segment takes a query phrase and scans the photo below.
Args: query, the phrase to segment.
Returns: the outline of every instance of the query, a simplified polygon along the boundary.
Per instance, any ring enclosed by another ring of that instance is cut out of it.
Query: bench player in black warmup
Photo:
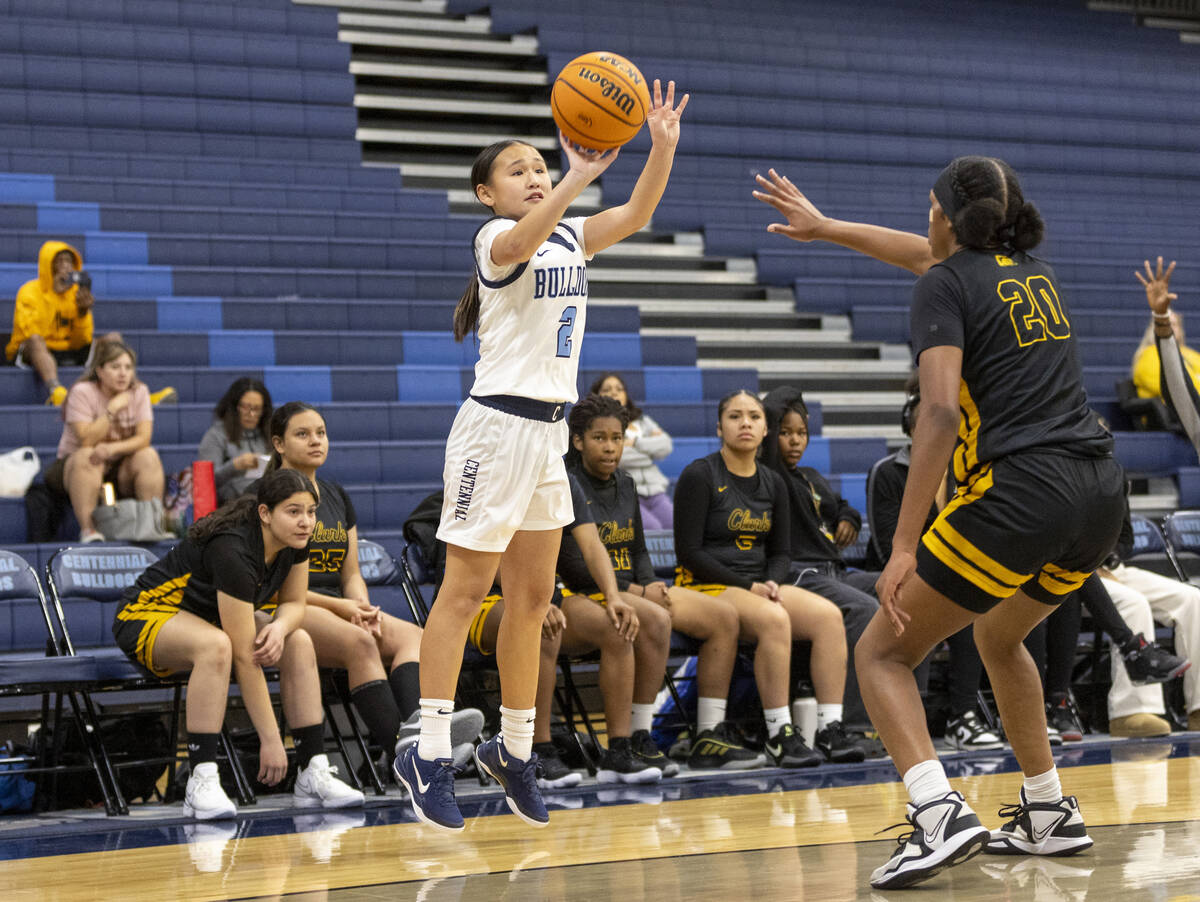
[[[590,512],[605,546],[623,597],[632,604],[645,622],[645,604],[666,608],[674,629],[701,642],[697,665],[698,714],[697,729],[688,758],[689,768],[749,769],[763,765],[766,758],[741,746],[725,717],[727,695],[736,656],[739,627],[738,611],[731,603],[677,586],[668,586],[656,576],[645,543],[638,491],[634,479],[618,467],[622,459],[629,409],[613,397],[591,394],[574,406],[568,419],[572,444],[567,456],[568,469],[587,496]],[[666,768],[663,773],[670,776],[673,762],[668,762],[651,739],[654,700],[662,681],[662,673],[639,666],[633,694],[632,742],[635,753]],[[559,558],[559,575],[575,591],[593,594],[600,590],[589,572],[578,544],[565,536]]]
[[[293,736],[298,768],[294,796],[299,807],[362,805],[364,795],[338,780],[324,753],[321,696],[314,644],[300,624],[304,616],[309,548],[317,504],[313,483],[295,471],[278,471],[260,480],[255,496],[245,496],[193,524],[185,538],[163,558],[147,568],[128,590],[112,624],[116,642],[127,656],[157,676],[189,671],[186,711],[190,773],[183,806],[184,815],[202,820],[235,816],[237,810],[220,786],[215,753],[227,703],[230,672],[238,681],[245,707],[260,739],[258,780],[272,786],[283,780],[289,765],[261,668],[278,667],[284,713]],[[256,622],[256,612],[278,596],[274,618]]]
[[[789,220],[768,229],[798,240],[826,239],[919,274],[911,309],[911,340],[919,371],[922,411],[913,440],[910,469],[890,557],[877,586],[882,607],[855,649],[860,683],[869,712],[902,776],[911,801],[906,813],[913,830],[901,837],[895,855],[871,875],[873,887],[910,886],[984,850],[1000,854],[1071,854],[1092,846],[1074,796],[1064,798],[1050,749],[1038,671],[1021,640],[1069,594],[1080,587],[1116,543],[1124,510],[1124,474],[1112,455],[1112,438],[1088,406],[1069,318],[1051,266],[1027,253],[1040,243],[1044,227],[1035,206],[1025,201],[1016,175],[1004,162],[988,157],[960,157],[943,169],[930,193],[929,238],[864,224],[825,218],[790,181],[774,172],[759,178],[755,196],[777,208]],[[1018,803],[1001,811],[1012,820],[990,834],[959,793],[951,790],[929,736],[912,669],[937,643],[971,623],[1024,781]],[[958,491],[922,537],[924,520],[952,457]]]

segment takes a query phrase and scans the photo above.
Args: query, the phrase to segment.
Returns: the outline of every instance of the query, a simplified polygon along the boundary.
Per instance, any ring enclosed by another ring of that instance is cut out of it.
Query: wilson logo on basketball
[[[608,54],[603,54],[598,56],[598,61],[609,65],[623,73],[626,76],[636,85],[640,86],[643,82],[643,78],[639,70],[622,57]]]
[[[599,85],[601,96],[612,103],[616,108],[627,115],[631,113],[636,103],[635,97],[601,74],[585,67],[580,67],[577,74],[578,79],[589,81]]]

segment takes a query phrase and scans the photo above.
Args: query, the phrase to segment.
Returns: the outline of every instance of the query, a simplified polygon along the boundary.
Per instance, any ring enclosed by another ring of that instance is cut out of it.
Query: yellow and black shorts
[[[677,565],[674,585],[714,597],[720,595],[727,589],[728,585],[716,583],[702,583],[696,581],[690,571],[683,567]]]
[[[128,657],[156,676],[164,678],[171,672],[155,666],[153,654],[155,640],[163,625],[180,611],[179,602],[189,577],[185,576],[140,593],[118,610],[114,620],[113,631],[117,645]]]
[[[488,616],[495,605],[504,599],[501,594],[491,594],[486,596],[469,628],[468,637],[468,643],[481,654],[488,655],[494,654],[496,650],[485,651],[482,646],[484,626]]]
[[[602,592],[588,593],[576,592],[564,586],[561,590],[561,594],[556,596],[552,602],[559,607],[565,598],[573,596],[582,596],[606,606],[606,598]]]
[[[1114,549],[1125,513],[1123,469],[1111,458],[1081,458],[1046,452],[1022,452],[985,464],[960,488],[923,537],[917,551],[917,572],[930,586],[969,611],[984,613],[1020,589],[1040,602],[1056,606],[1080,586]]]

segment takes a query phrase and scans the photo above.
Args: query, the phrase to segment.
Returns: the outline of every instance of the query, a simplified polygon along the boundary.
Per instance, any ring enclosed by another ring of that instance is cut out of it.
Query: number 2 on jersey
[[[1016,279],[1005,279],[997,284],[997,293],[1009,306],[1010,317],[1020,346],[1024,347],[1049,338],[1060,340],[1070,337],[1071,329],[1053,283],[1045,275],[1034,275],[1023,282]]]
[[[559,321],[559,326],[557,334],[557,349],[556,356],[562,358],[571,356],[571,339],[577,312],[576,306],[568,306],[563,311]]]

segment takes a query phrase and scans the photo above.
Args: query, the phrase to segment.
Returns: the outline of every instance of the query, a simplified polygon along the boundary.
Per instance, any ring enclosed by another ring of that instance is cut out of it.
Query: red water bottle
[[[217,506],[217,497],[215,485],[214,466],[211,461],[194,461],[192,465],[192,484],[193,520],[197,520],[213,512]]]

